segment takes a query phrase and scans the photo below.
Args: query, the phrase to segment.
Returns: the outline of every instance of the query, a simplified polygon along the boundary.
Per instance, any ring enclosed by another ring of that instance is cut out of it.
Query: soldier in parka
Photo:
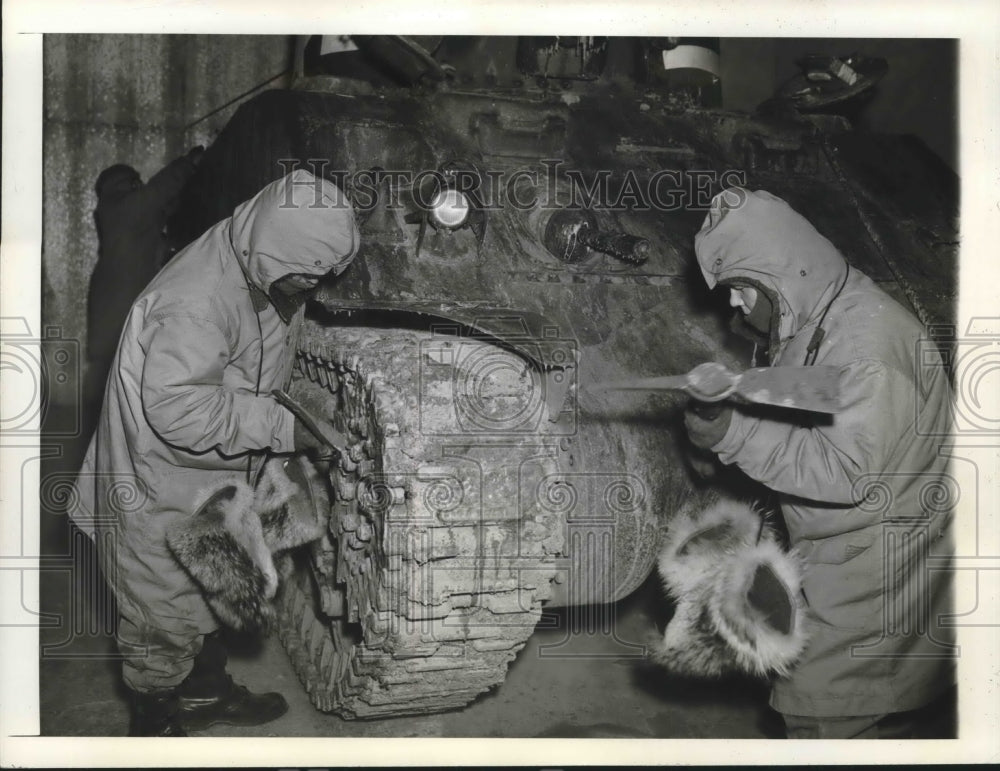
[[[917,735],[916,711],[949,691],[955,681],[953,633],[945,624],[951,598],[951,570],[941,569],[953,552],[950,502],[932,493],[946,488],[947,457],[941,448],[950,426],[952,395],[945,368],[920,341],[926,335],[918,320],[844,259],[831,242],[785,202],[767,192],[730,188],[717,195],[695,241],[696,260],[709,287],[728,287],[731,303],[769,342],[770,365],[832,365],[840,369],[843,410],[824,422],[793,411],[764,412],[730,404],[709,421],[689,409],[684,418],[690,441],[777,493],[793,551],[802,559],[809,642],[794,671],[774,681],[770,705],[783,715],[789,738],[895,738]]]
[[[76,483],[75,508],[69,512],[77,525],[95,539],[104,573],[114,590],[120,615],[116,641],[123,658],[123,679],[132,693],[131,735],[181,736],[219,721],[251,726],[275,719],[288,708],[281,694],[252,694],[225,673],[226,655],[216,634],[219,625],[199,589],[174,558],[165,539],[168,528],[194,513],[199,495],[230,480],[253,479],[265,453],[298,453],[321,444],[270,393],[289,384],[306,298],[322,277],[343,272],[358,251],[359,234],[350,205],[335,184],[298,170],[270,184],[179,253],[142,292],[128,314],[113,363],[100,419]]]

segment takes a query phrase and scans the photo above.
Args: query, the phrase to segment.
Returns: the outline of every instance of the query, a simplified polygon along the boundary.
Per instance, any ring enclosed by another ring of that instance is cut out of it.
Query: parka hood
[[[821,315],[846,275],[847,264],[840,252],[805,219],[781,199],[765,191],[751,191],[741,188],[728,188],[714,198],[702,227],[695,237],[695,250],[699,266],[708,285],[741,283],[753,286],[768,293],[775,305],[776,324],[772,324],[772,340],[784,341],[795,335],[808,323]]]
[[[289,274],[323,275],[332,271],[338,275],[350,264],[358,249],[360,238],[353,211],[347,198],[333,182],[315,176],[304,170],[297,170],[265,186],[258,194],[235,209],[231,219],[231,241],[237,257],[251,283],[266,294],[272,283]]]

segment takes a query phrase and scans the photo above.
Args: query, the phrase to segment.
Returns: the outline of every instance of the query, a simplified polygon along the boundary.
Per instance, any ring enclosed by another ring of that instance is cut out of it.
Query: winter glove
[[[709,405],[693,401],[686,410],[684,420],[690,441],[694,446],[704,450],[709,450],[723,439],[727,432],[732,418],[732,407],[715,404]]]
[[[720,468],[720,463],[716,456],[710,452],[701,450],[696,448],[688,448],[687,458],[692,469],[699,479],[708,480],[714,479],[718,475]]]
[[[293,437],[295,452],[313,452],[327,450],[331,448],[330,444],[320,438],[307,427],[300,418],[296,417],[294,421]],[[328,421],[312,416],[321,431],[329,436],[339,436],[336,430]]]
[[[311,452],[326,450],[333,454],[342,453],[349,444],[349,437],[337,429],[332,423],[316,414],[281,390],[275,390],[270,393],[277,402],[290,411],[294,415],[293,432],[294,451],[299,452]],[[324,451],[323,455],[330,454]]]
[[[666,531],[657,565],[665,588],[676,605],[661,642],[653,646],[652,657],[672,671],[690,676],[715,677],[739,670],[756,676],[785,675],[800,655],[806,643],[805,606],[801,588],[802,566],[797,556],[783,551],[773,530],[765,523],[754,504],[727,497],[691,502],[673,517]]]

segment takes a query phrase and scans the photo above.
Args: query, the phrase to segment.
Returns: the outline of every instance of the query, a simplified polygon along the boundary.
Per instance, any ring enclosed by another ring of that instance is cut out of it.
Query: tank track
[[[332,505],[328,536],[313,546],[307,567],[290,570],[278,599],[279,636],[316,708],[351,719],[423,714],[459,708],[504,680],[508,665],[533,632],[556,570],[555,557],[563,548],[559,515],[537,497],[523,495],[558,473],[556,448],[544,440],[545,420],[539,422],[539,431],[502,436],[443,436],[454,413],[454,393],[448,393],[447,379],[462,376],[462,364],[438,361],[433,379],[420,370],[430,346],[436,351],[461,350],[509,372],[525,364],[518,356],[481,341],[443,341],[427,332],[351,328],[307,329],[299,351],[300,377],[293,386],[293,395],[356,439],[330,473]],[[482,393],[486,412],[510,410],[511,400],[525,399],[510,382]]]

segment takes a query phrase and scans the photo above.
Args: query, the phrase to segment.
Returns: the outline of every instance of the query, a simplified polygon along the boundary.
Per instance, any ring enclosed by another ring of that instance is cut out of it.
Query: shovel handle
[[[344,454],[349,442],[346,435],[337,432],[332,435],[322,429],[313,416],[304,406],[295,401],[292,397],[282,390],[273,390],[272,395],[280,404],[293,413],[295,417],[301,421],[304,426],[336,454]],[[329,454],[324,454],[322,458],[333,457]]]

